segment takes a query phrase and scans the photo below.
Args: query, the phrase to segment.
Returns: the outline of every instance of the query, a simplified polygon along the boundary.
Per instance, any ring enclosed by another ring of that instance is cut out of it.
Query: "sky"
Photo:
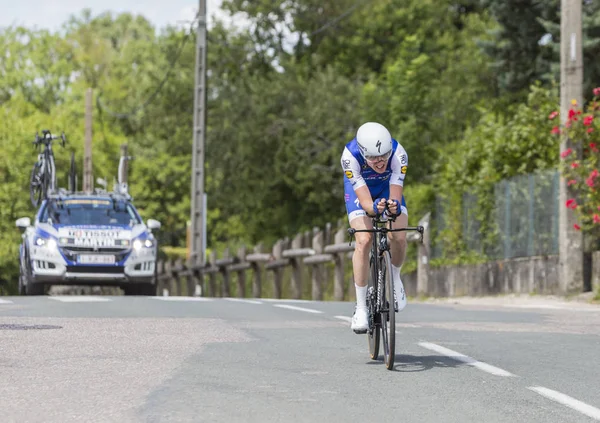
[[[198,8],[199,0],[0,0],[0,28],[12,25],[22,25],[30,28],[47,29],[53,31],[59,30],[61,26],[72,14],[79,15],[82,9],[91,8],[93,17],[105,11],[112,11],[113,13],[128,12],[135,14],[142,14],[159,29],[169,24],[177,25],[178,21],[188,21],[192,20]],[[207,14],[209,18],[209,25],[213,14],[231,21],[227,14],[220,9],[221,0],[207,0]],[[184,26],[187,24],[182,22],[178,24]]]

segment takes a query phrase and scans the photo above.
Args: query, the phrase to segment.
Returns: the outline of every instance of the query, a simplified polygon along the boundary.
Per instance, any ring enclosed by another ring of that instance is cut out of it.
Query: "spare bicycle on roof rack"
[[[57,192],[57,182],[55,162],[52,146],[54,140],[61,139],[61,144],[64,148],[67,141],[64,131],[60,136],[52,134],[50,130],[42,130],[42,137],[36,133],[33,143],[35,147],[39,147],[43,145],[43,149],[38,155],[38,160],[33,166],[30,177],[30,199],[33,207],[38,207],[42,201],[47,199],[53,193]],[[74,192],[77,190],[77,178],[74,154],[72,151],[71,156],[71,161],[68,178],[69,191]]]

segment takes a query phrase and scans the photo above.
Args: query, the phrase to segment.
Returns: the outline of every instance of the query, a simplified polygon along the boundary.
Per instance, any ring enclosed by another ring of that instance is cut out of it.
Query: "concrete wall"
[[[552,256],[536,256],[497,261],[474,265],[450,266],[429,269],[429,278],[427,295],[435,297],[476,296],[516,293],[526,294],[530,293],[541,294],[560,294],[558,275],[558,255]],[[403,282],[408,296],[417,296],[417,275],[414,273],[403,275]],[[594,262],[600,267],[600,254]],[[599,275],[595,271],[593,275]]]

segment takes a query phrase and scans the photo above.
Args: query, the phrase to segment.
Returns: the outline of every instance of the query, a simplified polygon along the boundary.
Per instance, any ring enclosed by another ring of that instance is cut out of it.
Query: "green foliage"
[[[484,235],[484,249],[492,248],[497,241],[497,229],[493,225],[491,216],[496,206],[493,188],[499,181],[510,177],[556,166],[558,161],[557,154],[558,140],[550,134],[552,123],[547,117],[555,110],[558,103],[557,90],[543,88],[538,84],[532,86],[526,103],[511,107],[506,115],[501,115],[496,112],[483,110],[479,123],[466,131],[464,140],[455,144],[448,150],[435,183],[439,193],[447,205],[446,227],[439,236],[444,248],[450,255],[457,254],[465,249],[462,239],[461,220],[463,193],[473,194],[478,199],[474,218],[481,224],[480,233]]]

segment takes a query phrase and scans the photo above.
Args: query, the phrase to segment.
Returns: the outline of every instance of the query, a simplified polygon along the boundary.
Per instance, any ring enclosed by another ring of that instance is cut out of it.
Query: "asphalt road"
[[[387,371],[382,361],[369,360],[366,336],[352,333],[348,321],[354,307],[350,303],[155,297],[54,296],[50,297],[0,297],[0,422],[79,422],[397,422],[600,422],[600,307],[537,308],[533,306],[410,304],[399,316],[395,371]]]

